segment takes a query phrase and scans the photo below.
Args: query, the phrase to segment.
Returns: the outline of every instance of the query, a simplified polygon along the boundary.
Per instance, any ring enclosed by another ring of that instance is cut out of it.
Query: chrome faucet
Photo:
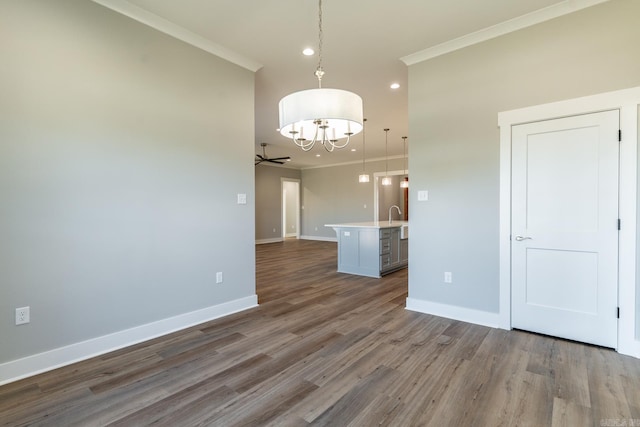
[[[392,205],[389,209],[389,224],[393,223],[392,222],[392,217],[391,212],[393,208],[396,208],[400,216],[402,213],[400,209],[397,205]]]

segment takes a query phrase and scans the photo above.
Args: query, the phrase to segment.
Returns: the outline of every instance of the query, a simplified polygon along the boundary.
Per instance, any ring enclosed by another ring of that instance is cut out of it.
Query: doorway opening
[[[282,203],[281,228],[282,232],[281,236],[283,240],[289,238],[299,239],[300,235],[300,179],[281,178],[281,195]]]

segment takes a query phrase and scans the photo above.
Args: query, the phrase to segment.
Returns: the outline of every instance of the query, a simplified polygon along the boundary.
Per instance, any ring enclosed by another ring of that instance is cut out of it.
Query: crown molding
[[[334,167],[357,164],[362,165],[362,160],[355,160],[346,162],[327,164],[301,167],[298,169],[303,170],[318,169]],[[395,156],[382,157],[366,159],[364,163],[370,163],[388,160],[402,159],[407,158],[408,160],[408,156],[398,155],[393,155]]]
[[[565,15],[602,3],[606,2],[611,0],[566,0],[562,2],[521,16],[439,44],[399,59],[409,66],[479,43],[528,27]]]
[[[125,0],[91,0],[94,2],[114,11],[184,42],[228,61],[253,72],[258,71],[263,65],[251,59],[222,46],[207,39],[157,15],[143,9]]]

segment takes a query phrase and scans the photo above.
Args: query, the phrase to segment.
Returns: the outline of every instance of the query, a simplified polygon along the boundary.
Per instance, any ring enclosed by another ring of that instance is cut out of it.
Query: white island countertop
[[[325,224],[325,227],[340,228],[345,228],[349,227],[356,228],[373,228],[377,229],[388,228],[393,228],[400,227],[408,225],[408,221],[403,221],[395,220],[389,224],[388,220],[386,221],[379,221],[357,222],[351,223],[329,224]]]

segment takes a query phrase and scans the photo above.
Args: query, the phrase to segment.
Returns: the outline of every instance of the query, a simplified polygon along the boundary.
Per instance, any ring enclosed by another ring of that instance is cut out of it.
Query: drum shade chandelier
[[[279,130],[282,135],[292,139],[294,143],[304,151],[310,151],[318,141],[329,152],[346,147],[350,141],[350,137],[362,131],[363,125],[363,109],[362,98],[356,94],[345,90],[322,88],[322,79],[325,73],[322,67],[322,45],[323,41],[322,14],[322,0],[319,0],[319,23],[318,64],[315,74],[318,80],[318,88],[296,92],[282,98],[279,103]]]

